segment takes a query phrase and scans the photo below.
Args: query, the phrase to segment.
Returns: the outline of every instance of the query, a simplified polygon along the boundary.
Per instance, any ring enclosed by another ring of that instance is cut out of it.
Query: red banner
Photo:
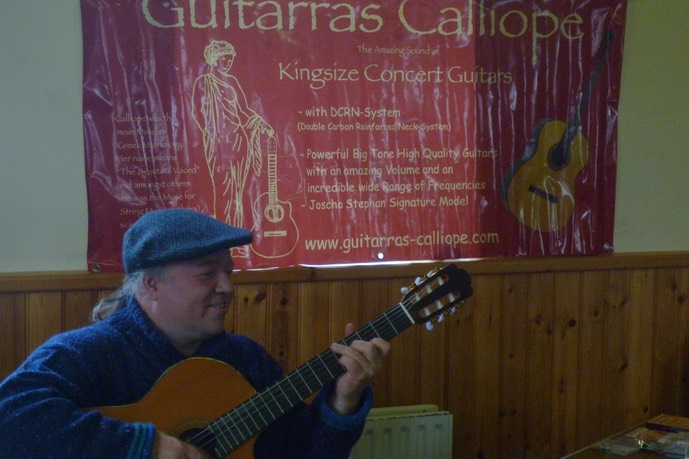
[[[120,246],[123,233],[145,211],[166,207],[189,207],[254,231],[255,243],[233,253],[239,269],[292,266],[527,255],[593,255],[611,252],[614,216],[618,105],[626,0],[545,1],[419,0],[319,2],[188,0],[81,0],[84,44],[84,125],[89,213],[88,261],[90,270],[121,271]]]

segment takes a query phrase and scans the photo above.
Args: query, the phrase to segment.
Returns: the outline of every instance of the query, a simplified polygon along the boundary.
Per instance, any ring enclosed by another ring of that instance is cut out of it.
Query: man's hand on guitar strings
[[[390,349],[390,343],[380,338],[375,338],[370,341],[356,340],[349,346],[338,343],[331,344],[331,350],[339,356],[339,363],[345,368],[346,372],[340,376],[336,382],[335,388],[329,399],[329,405],[337,413],[343,415],[350,414],[359,408],[362,394],[379,373]],[[349,335],[355,331],[354,324],[348,323],[345,329],[345,336]]]

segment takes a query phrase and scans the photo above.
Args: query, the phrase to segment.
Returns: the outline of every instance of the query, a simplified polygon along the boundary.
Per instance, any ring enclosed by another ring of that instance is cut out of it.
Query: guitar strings
[[[338,356],[328,349],[299,367],[277,382],[246,400],[229,412],[212,421],[188,441],[204,450],[219,441],[222,455],[226,455],[261,431],[276,419],[310,395],[320,389],[323,385],[339,376],[344,370],[334,375],[323,359],[330,359],[332,365],[339,365]],[[343,344],[349,344],[356,339],[368,339],[361,336],[373,330],[373,337],[395,336],[415,322],[409,313],[410,307],[420,301],[418,294],[420,285],[394,307],[371,322],[342,340]],[[314,391],[301,373],[306,369],[310,370],[318,386]],[[302,396],[292,380],[297,376],[302,379],[308,393]],[[311,363],[321,361],[327,373],[321,370],[320,375],[313,369]],[[286,394],[290,391],[286,381],[292,386],[292,391],[298,396],[293,400]],[[431,283],[444,283],[436,278],[424,285],[429,289]],[[284,398],[287,403],[287,409],[283,408],[278,398]],[[249,434],[244,434],[242,430],[247,430]],[[273,401],[268,400],[268,394]],[[260,416],[261,423],[256,415]],[[252,430],[251,425],[257,428]],[[263,406],[258,406],[257,401]],[[233,428],[237,436],[232,432]]]

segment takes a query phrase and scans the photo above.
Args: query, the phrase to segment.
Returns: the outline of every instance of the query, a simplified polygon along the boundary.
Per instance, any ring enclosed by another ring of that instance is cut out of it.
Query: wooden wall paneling
[[[3,380],[22,363],[28,353],[27,344],[26,310],[25,303],[25,294],[21,293],[14,293],[12,294],[0,294],[0,381]]]
[[[427,329],[425,325],[417,326],[417,343],[419,359],[417,372],[414,379],[418,381],[418,399],[423,403],[434,404],[443,409],[446,405],[446,371],[448,355],[446,347],[446,341],[449,323],[453,318],[442,316],[443,320],[435,324],[431,330]]]
[[[465,429],[473,427],[476,433],[469,445],[458,443],[463,439],[460,435],[454,438],[453,450],[462,457],[476,457],[495,458],[499,457],[498,446],[501,375],[500,370],[500,331],[503,326],[501,313],[502,275],[473,275],[474,293],[467,306],[472,308],[474,314],[475,340],[475,390],[473,394],[465,394],[455,392],[450,400],[450,407],[455,415],[455,421],[466,425]],[[457,410],[453,402],[456,398],[472,396],[476,408],[471,413],[463,413]]]
[[[385,364],[390,384],[387,388],[391,405],[410,405],[420,403],[419,390],[422,378],[426,384],[426,377],[420,373],[420,364],[419,333],[423,330],[423,326],[412,326],[400,334],[391,342],[392,350],[387,359]],[[400,301],[399,289],[402,286],[397,286],[397,293],[393,286],[389,292],[391,297],[387,299],[388,309]],[[401,285],[410,285],[406,282]]]
[[[297,347],[298,365],[305,363],[326,349],[331,343],[329,334],[330,314],[330,282],[314,282],[299,284],[299,296],[301,300],[299,307]],[[315,393],[305,401],[310,402],[316,397]]]
[[[653,339],[654,366],[653,371],[652,394],[652,414],[663,413],[676,413],[680,408],[678,395],[675,390],[680,379],[679,364],[679,331],[677,299],[677,269],[660,269],[655,271],[655,309]],[[688,324],[682,324],[682,328],[686,328]]]
[[[605,340],[605,333],[603,316],[604,311],[606,279],[605,271],[586,271],[582,273],[581,288],[579,343],[579,361],[576,423],[578,428],[576,448],[581,448],[594,442],[601,438],[602,426],[602,403],[604,379],[603,372],[603,344]]]
[[[404,334],[410,334],[409,341],[414,337],[414,355],[417,359],[417,367],[413,368],[401,369],[406,374],[405,385],[410,393],[414,394],[414,398],[410,398],[407,403],[435,404],[443,410],[446,406],[446,368],[447,354],[446,343],[447,329],[447,316],[438,316],[438,322],[418,324],[410,331]],[[399,285],[399,289],[413,285],[414,281],[410,279]],[[417,277],[421,277],[427,273],[419,272]],[[433,312],[435,308],[431,305],[428,310]]]
[[[476,449],[477,440],[476,436],[477,432],[474,422],[476,409],[475,395],[477,391],[476,384],[476,355],[478,351],[476,347],[477,340],[476,331],[476,314],[473,299],[469,299],[455,314],[448,317],[444,324],[446,341],[446,346],[442,351],[446,357],[446,373],[445,377],[446,399],[443,406],[453,414],[453,434],[456,457],[476,457],[473,453]],[[438,349],[436,353],[442,352]]]
[[[62,328],[64,331],[83,327],[91,323],[90,316],[91,311],[98,300],[98,291],[68,291],[63,294],[64,305],[63,318],[64,322]]]
[[[299,305],[300,301],[299,294],[299,285],[295,283],[285,283],[283,284],[273,284],[268,287],[269,332],[267,349],[282,367],[284,372],[290,371],[298,366],[298,333]]]
[[[580,300],[580,294],[581,272],[568,272],[555,274],[554,284],[553,319],[554,325],[553,350],[552,409],[551,436],[551,457],[562,457],[577,444],[577,426],[576,422],[579,364]]]
[[[503,274],[501,303],[502,310],[500,338],[501,342],[500,359],[500,406],[499,411],[500,417],[498,453],[500,457],[509,457],[516,451],[525,451],[526,445],[525,431],[526,375],[526,345],[527,341],[529,300],[528,293],[528,274]]]
[[[95,297],[92,307],[93,306],[94,306],[101,300],[110,296],[114,293],[116,289],[106,290],[98,290],[94,288],[94,289],[90,290],[94,293]],[[91,311],[89,311],[89,321],[90,319],[90,315]],[[230,312],[231,315],[234,312]],[[227,328],[230,329],[234,329],[232,328]],[[226,322],[227,324],[227,319]]]
[[[300,283],[299,295],[301,300],[299,314],[298,357],[300,364],[309,360],[327,348],[331,343],[329,335],[330,315],[329,282]]]
[[[464,261],[461,266],[472,273],[475,293],[464,308],[428,333],[420,326],[406,331],[392,342],[392,354],[375,385],[375,406],[423,403],[437,403],[454,414],[453,458],[559,457],[660,412],[689,416],[689,264],[686,254],[623,256]],[[304,268],[237,274],[236,302],[227,319],[228,329],[248,336],[265,345],[287,370],[314,357],[342,335],[343,322],[354,319],[360,327],[401,301],[400,287],[409,284],[419,266],[397,266],[384,270],[369,268],[319,270]],[[0,379],[16,368],[34,348],[56,333],[86,324],[93,303],[119,285],[120,277],[85,273],[0,275]]]
[[[236,318],[238,314],[239,306],[241,299],[236,284],[233,298],[231,299],[230,308],[225,318],[225,329],[229,332],[234,333],[236,330]]]
[[[554,281],[555,275],[551,273],[536,273],[529,276],[528,285],[528,317],[526,351],[526,387],[525,436],[526,440],[525,455],[530,458],[548,458],[550,453],[552,410],[553,410],[551,391],[553,378],[553,344],[554,322]]]
[[[603,431],[613,434],[624,429],[626,414],[626,391],[628,386],[634,383],[628,380],[628,374],[629,360],[628,355],[629,329],[628,295],[630,283],[628,270],[612,270],[607,273],[607,278],[604,317],[605,338],[604,342],[603,420],[602,425]]]
[[[360,297],[361,299],[358,316],[361,323],[357,325],[358,327],[372,321],[390,309],[400,301],[401,297],[393,304],[389,304],[390,292],[390,285],[391,281],[379,279],[374,280],[362,280],[360,286]],[[374,406],[390,406],[388,385],[390,382],[389,374],[387,370],[387,366],[386,365],[373,383],[374,395]],[[394,343],[394,339],[391,344],[391,352],[395,352]]]
[[[329,311],[330,322],[329,339],[329,343],[339,341],[345,336],[345,328],[348,323],[352,323],[357,330],[365,325],[369,322],[360,320],[359,315],[359,305],[362,300],[359,281],[353,280],[351,281],[331,282],[329,286],[330,290]]]
[[[626,390],[626,402],[627,409],[624,426],[639,424],[650,416],[651,398],[651,378],[653,367],[652,359],[653,327],[653,316],[654,312],[653,303],[654,278],[652,270],[642,269],[635,269],[630,271],[629,300],[627,306],[629,310],[629,338],[628,355],[629,365],[627,369],[628,375],[628,384]]]
[[[331,343],[342,340],[345,336],[345,329],[347,324],[352,323],[357,330],[367,323],[360,321],[358,315],[358,305],[360,301],[360,286],[359,281],[354,280],[346,281],[330,282],[327,284],[328,288],[328,299],[327,304],[323,304],[324,310],[320,317],[327,318],[327,323],[320,325],[323,330],[321,344],[313,354],[313,356],[329,348]]]
[[[685,416],[689,416],[689,268],[678,269],[677,280],[677,296],[680,352],[679,358],[680,364],[680,383],[678,389],[678,414]],[[653,341],[650,336],[646,341]]]
[[[63,309],[62,298],[62,294],[58,292],[44,292],[40,293],[31,293],[27,295],[26,308],[27,306],[27,351],[30,353],[52,336],[62,331],[62,313]]]
[[[106,290],[98,290],[94,289],[91,291],[97,292],[96,298],[94,302],[94,304],[102,299],[107,297],[114,293],[116,289]]]
[[[267,291],[268,287],[264,284],[236,285],[236,295],[234,321],[234,332],[249,337],[264,346],[268,349],[268,320]]]

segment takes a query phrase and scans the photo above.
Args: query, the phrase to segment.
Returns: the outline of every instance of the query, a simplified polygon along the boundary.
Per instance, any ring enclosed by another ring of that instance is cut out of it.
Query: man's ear
[[[156,276],[152,274],[144,274],[142,280],[142,293],[145,297],[149,299],[154,300],[158,299],[159,287],[160,279]]]

